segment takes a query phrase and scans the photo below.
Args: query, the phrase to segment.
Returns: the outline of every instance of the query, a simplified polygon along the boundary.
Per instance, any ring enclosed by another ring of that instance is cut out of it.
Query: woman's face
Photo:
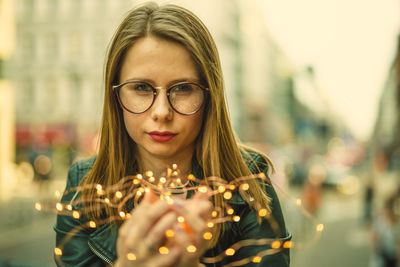
[[[123,116],[126,128],[129,135],[137,145],[140,157],[151,158],[155,157],[171,161],[178,160],[183,158],[192,157],[195,145],[195,140],[198,135],[202,125],[204,105],[198,112],[192,115],[184,115],[177,113],[170,107],[166,93],[166,90],[158,90],[158,94],[151,108],[140,114],[133,114],[123,109]],[[177,43],[156,37],[146,37],[138,40],[135,43],[128,51],[123,61],[119,79],[120,83],[132,80],[146,81],[154,87],[161,87],[165,89],[178,82],[186,81],[199,83],[199,75],[194,62],[185,47]]]

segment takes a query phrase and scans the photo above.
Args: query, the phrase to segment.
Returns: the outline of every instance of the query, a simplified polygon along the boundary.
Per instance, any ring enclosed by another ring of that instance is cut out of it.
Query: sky
[[[304,66],[311,65],[315,68],[316,81],[323,93],[327,98],[331,111],[338,115],[359,139],[367,140],[371,134],[377,112],[378,103],[388,72],[389,68],[394,56],[398,33],[400,32],[400,1],[396,0],[322,0],[258,0],[265,12],[266,23],[272,36],[294,65],[296,70],[304,69]]]

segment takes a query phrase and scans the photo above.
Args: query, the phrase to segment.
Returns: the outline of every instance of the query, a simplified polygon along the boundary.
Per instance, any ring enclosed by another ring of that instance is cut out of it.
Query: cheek
[[[132,140],[136,142],[139,134],[139,129],[138,125],[141,125],[140,120],[141,122],[140,116],[125,112],[124,111],[123,116],[125,127],[128,133]]]

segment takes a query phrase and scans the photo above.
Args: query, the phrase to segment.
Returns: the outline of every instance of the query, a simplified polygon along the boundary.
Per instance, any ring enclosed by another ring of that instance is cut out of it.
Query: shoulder
[[[97,157],[98,156],[92,156],[94,157],[87,158],[79,161],[72,165],[70,169],[69,168],[68,176],[67,187],[74,187],[78,186],[81,181],[85,176],[92,168]]]
[[[242,147],[241,150],[242,157],[246,164],[249,168],[252,173],[258,173],[263,172],[267,175],[268,171],[273,168],[272,167],[271,163],[267,156],[263,154],[263,153],[251,148],[247,147]]]

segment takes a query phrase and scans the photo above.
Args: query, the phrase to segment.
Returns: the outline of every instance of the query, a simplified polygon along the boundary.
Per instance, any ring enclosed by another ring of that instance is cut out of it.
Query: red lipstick
[[[149,134],[152,139],[157,142],[166,142],[172,139],[176,134],[171,132],[166,131],[162,132],[157,131],[153,131],[149,133]]]

